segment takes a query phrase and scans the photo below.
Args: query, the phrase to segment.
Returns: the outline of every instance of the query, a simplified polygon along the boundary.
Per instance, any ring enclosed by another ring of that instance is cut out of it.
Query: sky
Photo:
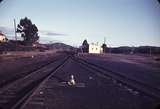
[[[80,46],[85,38],[89,43],[93,43],[93,42],[101,44],[104,42],[104,36],[106,39],[106,44],[109,46],[154,46],[160,46],[160,4],[155,0],[5,0],[0,3],[0,31],[4,32],[9,38],[14,38],[13,19],[16,19],[16,23],[20,23],[19,22],[21,18],[27,17],[38,27],[39,31],[40,38],[40,42],[43,43],[62,42],[74,46]]]

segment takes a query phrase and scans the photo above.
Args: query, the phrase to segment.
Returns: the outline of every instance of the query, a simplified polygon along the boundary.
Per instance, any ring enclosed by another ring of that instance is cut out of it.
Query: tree
[[[0,4],[2,1],[4,0],[0,0]]]
[[[102,45],[103,51],[103,53],[106,53],[107,45],[105,43]]]
[[[89,52],[89,45],[87,41],[88,40],[84,40],[82,44],[82,46],[83,52],[89,53],[87,52]]]
[[[31,20],[26,17],[25,18],[20,20],[20,22],[17,26],[17,33],[20,33],[22,38],[23,38],[24,43],[27,44],[32,44],[38,41],[39,38],[38,33],[38,29],[35,24],[32,24]]]

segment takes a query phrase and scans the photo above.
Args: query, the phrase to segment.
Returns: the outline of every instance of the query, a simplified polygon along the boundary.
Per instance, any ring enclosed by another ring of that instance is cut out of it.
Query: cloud
[[[51,31],[43,30],[39,30],[40,37],[41,36],[45,35],[48,36],[65,36],[68,34],[59,33]],[[0,26],[0,31],[9,36],[12,35],[14,35],[14,28],[7,27],[3,26]]]
[[[14,33],[14,28],[7,27],[3,26],[0,26],[0,31],[7,35],[15,34]]]
[[[40,42],[43,43],[53,43],[60,42],[64,42],[66,41],[62,39],[60,40],[59,38],[59,41],[57,37],[56,38],[56,39],[52,36],[68,36],[66,35],[68,34],[64,34],[50,31],[43,30],[39,30]],[[15,39],[14,28],[2,26],[0,26],[0,31],[6,35],[7,37],[7,38],[11,39]],[[22,39],[21,38],[20,34],[16,34],[18,35],[18,39]]]
[[[53,32],[51,31],[40,30],[39,32],[41,35],[54,36],[66,36],[66,34]]]

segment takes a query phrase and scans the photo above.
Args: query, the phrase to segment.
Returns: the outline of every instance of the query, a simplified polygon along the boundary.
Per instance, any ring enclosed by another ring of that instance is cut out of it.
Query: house
[[[0,44],[2,42],[6,42],[7,40],[6,36],[1,32],[0,33]]]
[[[89,53],[98,53],[98,54],[102,52],[102,50],[101,46],[98,45],[98,43],[93,43],[89,44]]]

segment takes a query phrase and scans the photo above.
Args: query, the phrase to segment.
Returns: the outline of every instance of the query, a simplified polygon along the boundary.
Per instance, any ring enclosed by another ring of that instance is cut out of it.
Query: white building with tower
[[[101,46],[97,43],[92,43],[90,44],[89,45],[89,53],[94,53],[98,54],[102,52],[102,50]]]

